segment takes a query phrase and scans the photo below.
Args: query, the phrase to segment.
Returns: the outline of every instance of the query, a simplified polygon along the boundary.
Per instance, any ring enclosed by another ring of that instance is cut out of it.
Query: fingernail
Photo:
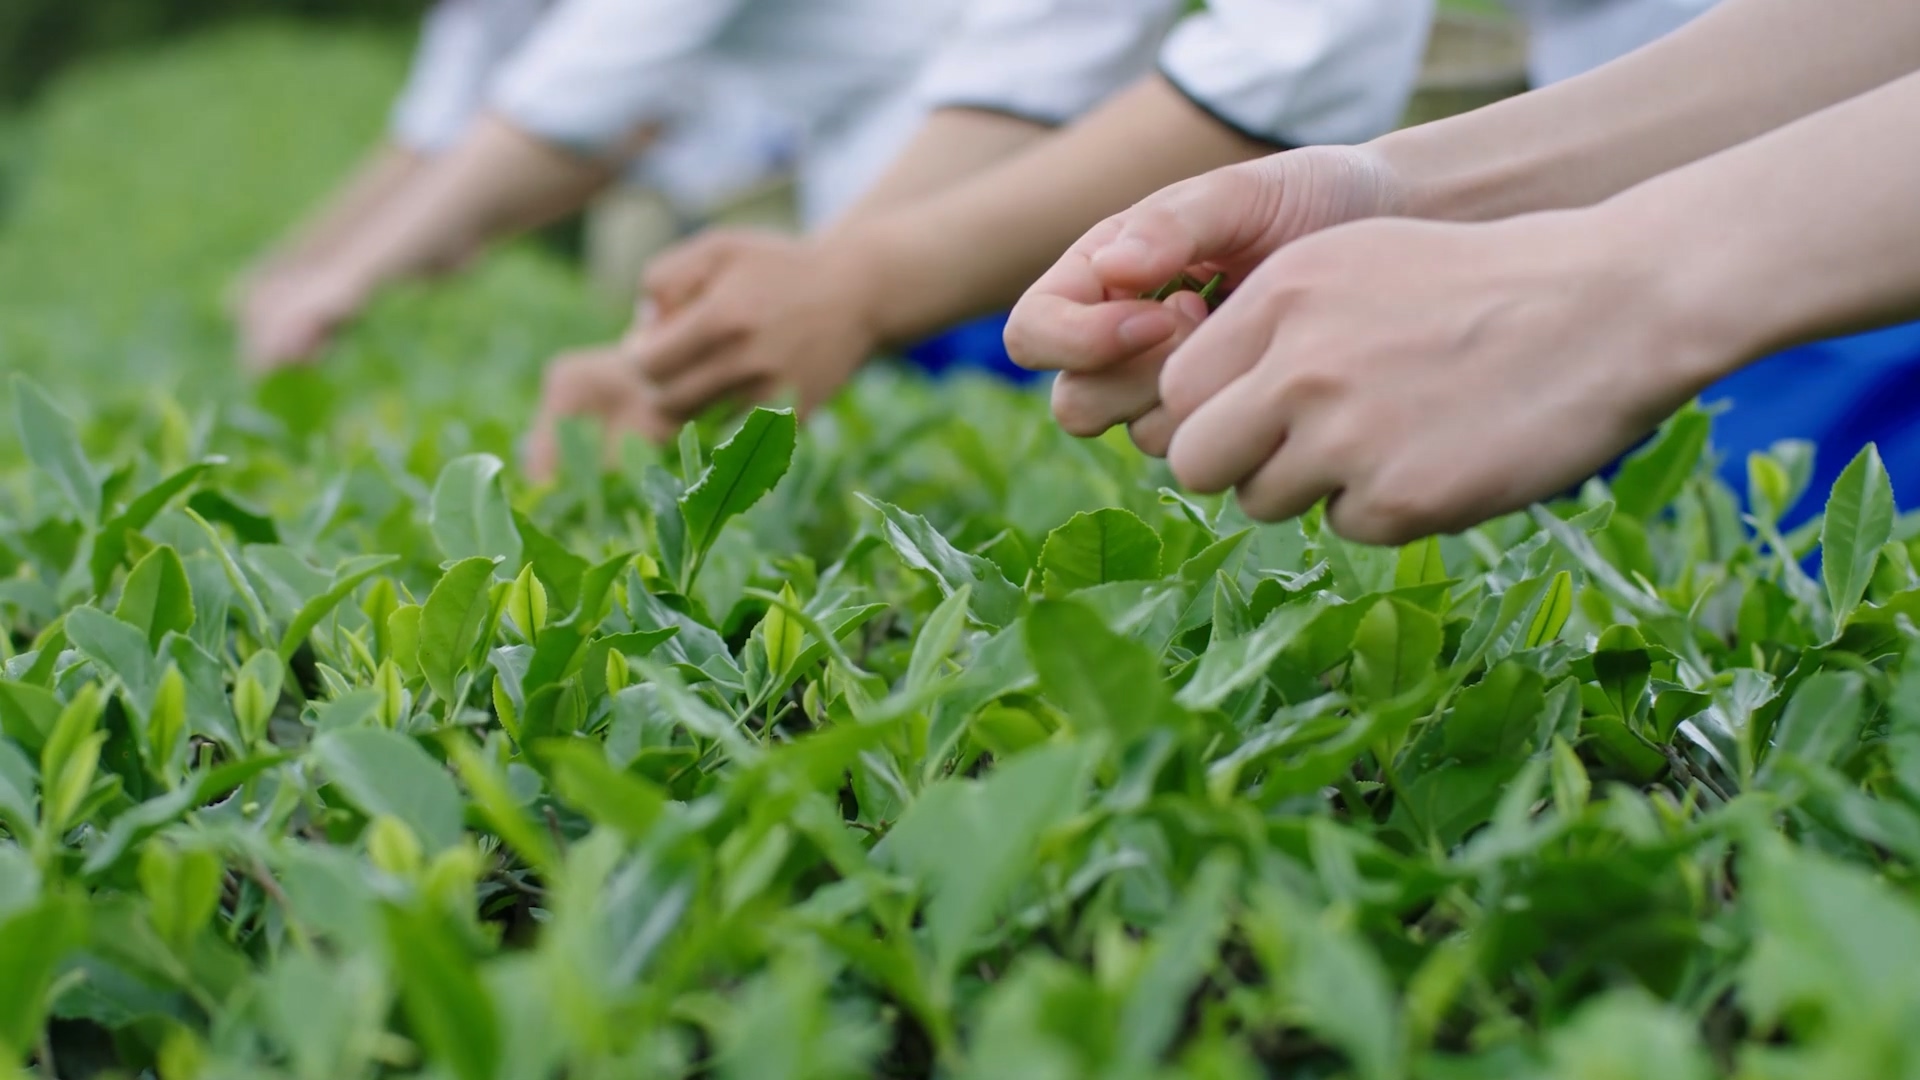
[[[1144,349],[1162,343],[1175,332],[1173,316],[1164,311],[1153,311],[1135,315],[1123,321],[1117,328],[1117,336],[1122,345],[1131,349]]]

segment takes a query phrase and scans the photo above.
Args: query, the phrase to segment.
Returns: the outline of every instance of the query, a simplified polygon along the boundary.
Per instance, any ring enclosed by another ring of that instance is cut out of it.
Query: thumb
[[[1244,264],[1256,262],[1270,252],[1255,248],[1264,237],[1279,202],[1278,186],[1273,178],[1249,167],[1252,163],[1220,169],[1162,189],[1121,215],[1120,228],[1106,244],[1089,255],[1093,271],[1109,289],[1141,293],[1156,289],[1179,274],[1200,264]]]

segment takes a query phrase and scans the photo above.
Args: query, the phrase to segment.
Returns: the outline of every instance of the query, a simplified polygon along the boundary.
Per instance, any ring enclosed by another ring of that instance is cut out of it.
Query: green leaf
[[[1611,484],[1618,512],[1642,520],[1652,518],[1677,498],[1700,464],[1711,430],[1711,416],[1696,405],[1689,405],[1667,421],[1656,438],[1629,456],[1622,464]]]
[[[1652,659],[1643,636],[1632,626],[1616,625],[1601,634],[1592,657],[1595,679],[1614,715],[1630,725],[1639,718],[1651,680]]]
[[[1444,754],[1466,763],[1522,757],[1535,733],[1538,718],[1545,707],[1545,680],[1537,671],[1509,659],[1494,667],[1481,681],[1461,693],[1444,728]]]
[[[1894,496],[1888,475],[1875,446],[1868,444],[1840,475],[1830,494],[1821,531],[1821,568],[1835,628],[1843,627],[1864,595],[1881,547],[1893,535]]]
[[[140,629],[94,608],[82,607],[69,612],[65,624],[66,631],[74,647],[96,665],[104,675],[117,678],[127,690],[133,704],[144,708],[157,688],[160,673],[153,649]]]
[[[1162,542],[1158,534],[1131,512],[1117,508],[1109,508],[1077,514],[1047,535],[1038,562],[1045,575],[1048,596],[1061,596],[1086,587],[1117,581],[1158,579],[1161,575]]]
[[[492,612],[490,590],[495,561],[487,557],[472,557],[453,564],[434,587],[419,618],[418,663],[434,693],[449,704],[456,704],[456,678],[468,667],[486,635]]]
[[[929,898],[925,918],[936,969],[948,978],[971,952],[1031,867],[1044,835],[1079,809],[1088,779],[1089,757],[1083,745],[1055,745],[1034,750],[1004,762],[984,781],[951,780],[929,787],[893,827],[875,856],[896,866],[920,885]]]
[[[156,649],[167,632],[185,633],[195,622],[195,611],[189,582],[182,562],[172,546],[157,546],[141,560],[129,575],[114,613],[115,617],[145,632],[150,646]]]
[[[385,912],[386,939],[400,983],[400,997],[409,1023],[429,1054],[460,1080],[492,1080],[496,1073],[500,1041],[499,1019],[477,964],[455,934],[455,925],[436,912],[388,907]]]
[[[1229,926],[1229,908],[1237,882],[1237,869],[1231,856],[1216,851],[1200,867],[1179,905],[1154,934],[1148,957],[1122,1005],[1121,1029],[1124,1060],[1147,1061],[1158,1059],[1177,1034],[1192,991],[1216,965],[1220,941]]]
[[[600,746],[581,740],[551,740],[538,747],[552,773],[555,793],[569,805],[581,811],[597,823],[617,828],[633,840],[646,839],[666,807],[666,796],[645,781],[613,768]]]
[[[971,586],[963,585],[951,595],[945,598],[926,619],[915,638],[905,683],[907,691],[918,691],[932,684],[939,674],[941,666],[956,646],[965,627],[965,614],[971,598]]]
[[[7,988],[0,996],[0,1047],[23,1048],[36,1046],[50,1003],[46,998],[61,960],[84,943],[86,931],[86,910],[80,904],[51,896],[0,921],[0,984]]]
[[[1539,648],[1556,638],[1571,616],[1574,600],[1574,590],[1571,573],[1564,570],[1554,576],[1535,613],[1523,642],[1526,649]]]
[[[1008,581],[997,566],[989,560],[957,550],[923,518],[862,494],[859,498],[882,514],[887,542],[910,568],[931,574],[947,597],[968,586],[973,594],[968,610],[984,625],[998,629],[1011,623],[1026,607],[1025,593]]]
[[[1444,642],[1440,621],[1434,614],[1394,596],[1377,601],[1360,621],[1353,638],[1353,686],[1363,700],[1387,701],[1414,688],[1432,673]]]
[[[705,469],[678,501],[686,528],[686,543],[695,567],[710,549],[726,522],[754,505],[774,488],[790,466],[797,441],[797,423],[793,410],[756,408],[728,440],[716,447]]]
[[[74,423],[38,385],[23,375],[15,374],[12,381],[17,425],[26,454],[35,467],[50,478],[76,516],[85,524],[99,523],[102,507],[101,484],[83,450]]]
[[[410,737],[381,728],[359,727],[325,731],[314,738],[311,754],[330,782],[353,806],[370,818],[387,814],[409,825],[430,856],[458,842],[463,828],[464,801],[447,770]]]
[[[1091,609],[1075,601],[1049,600],[1036,604],[1025,620],[1026,645],[1043,690],[1080,730],[1111,732],[1125,741],[1158,724],[1176,722],[1183,713],[1160,676],[1158,660],[1143,646],[1110,630]]]
[[[136,498],[120,513],[103,525],[95,540],[89,563],[95,594],[106,592],[114,571],[125,557],[131,533],[144,529],[171,500],[194,485],[212,468],[225,462],[224,458],[212,457],[188,466],[167,477]]]
[[[44,743],[60,713],[61,703],[55,695],[37,686],[0,680],[0,732],[30,752],[37,752]]]
[[[1398,553],[1393,586],[1397,589],[1440,582],[1447,580],[1447,574],[1438,537],[1429,537],[1402,548]]]
[[[502,567],[518,568],[522,546],[499,478],[504,467],[500,459],[489,454],[473,454],[454,459],[441,472],[431,495],[430,529],[443,555],[450,560],[468,560],[476,557],[501,560]]]
[[[398,555],[361,555],[349,558],[335,570],[332,583],[326,591],[304,604],[290,623],[280,642],[278,652],[283,660],[290,660],[318,624],[352,594],[363,581],[399,561]]]
[[[1202,654],[1194,675],[1178,693],[1178,703],[1193,709],[1215,708],[1235,693],[1265,677],[1270,667],[1323,610],[1324,604],[1314,602],[1287,605],[1274,610],[1263,624],[1250,633],[1212,647]]]

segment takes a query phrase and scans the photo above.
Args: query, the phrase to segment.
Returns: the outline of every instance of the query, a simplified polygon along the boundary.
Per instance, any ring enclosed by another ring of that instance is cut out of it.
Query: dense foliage
[[[593,432],[573,430],[564,479],[532,489],[505,464],[539,356],[617,321],[580,305],[564,272],[521,253],[436,296],[394,300],[325,367],[246,388],[231,377],[217,309],[220,275],[376,121],[380,81],[330,100],[275,92],[276,82],[389,71],[387,53],[354,41],[239,38],[95,77],[49,105],[30,182],[0,244],[0,354],[15,372],[0,499],[0,1075],[205,1077],[1075,1077],[1630,1078],[1919,1077],[1920,681],[1908,676],[1920,582],[1878,458],[1862,453],[1806,533],[1783,538],[1771,523],[1803,497],[1809,449],[1788,444],[1753,460],[1751,516],[1705,470],[1710,418],[1687,411],[1613,477],[1561,505],[1395,552],[1347,545],[1308,520],[1257,528],[1224,504],[1183,498],[1122,441],[1065,439],[1034,397],[966,382],[933,385],[879,371],[805,431],[773,409],[601,466]],[[317,134],[262,164],[205,153],[266,118]],[[99,172],[99,131],[132,132],[151,170]],[[172,95],[205,105],[162,131],[130,122]]]

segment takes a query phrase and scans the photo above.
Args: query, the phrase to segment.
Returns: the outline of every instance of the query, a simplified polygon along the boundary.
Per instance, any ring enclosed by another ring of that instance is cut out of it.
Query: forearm
[[[1140,82],[1079,122],[976,175],[909,204],[847,223],[822,238],[832,252],[849,258],[875,296],[870,315],[885,344],[902,345],[956,322],[1007,306],[1088,228],[1169,183],[1272,150],[1222,126],[1158,76]]]
[[[1703,161],[1663,176],[1590,210],[1591,236],[1610,237],[1620,260],[1647,268],[1660,306],[1670,313],[1684,349],[1703,363],[1697,380],[1704,383],[1753,359],[1794,343],[1893,322],[1920,311],[1920,215],[1915,214],[1913,192],[1920,189],[1920,142],[1911,137],[1913,117],[1920,114],[1920,75],[1912,75]]]
[[[480,118],[460,143],[422,172],[339,252],[333,269],[365,291],[383,282],[430,272],[455,264],[482,244],[550,222],[580,207],[616,175],[612,164],[580,157],[546,143],[491,115]]]
[[[1723,4],[1661,41],[1585,75],[1468,114],[1386,135],[1372,144],[1404,186],[1407,215],[1450,220],[1489,220],[1533,211],[1589,205],[1650,179],[1920,69],[1920,5],[1908,0],[1726,0]]]
[[[1052,129],[1042,124],[1006,114],[967,108],[936,109],[884,174],[844,215],[841,223],[852,222],[927,195],[991,167],[1047,136]]]
[[[329,258],[352,236],[360,224],[378,215],[384,205],[415,179],[428,162],[424,156],[398,143],[386,142],[375,148],[326,202],[282,241],[268,258],[270,264],[290,264]]]

